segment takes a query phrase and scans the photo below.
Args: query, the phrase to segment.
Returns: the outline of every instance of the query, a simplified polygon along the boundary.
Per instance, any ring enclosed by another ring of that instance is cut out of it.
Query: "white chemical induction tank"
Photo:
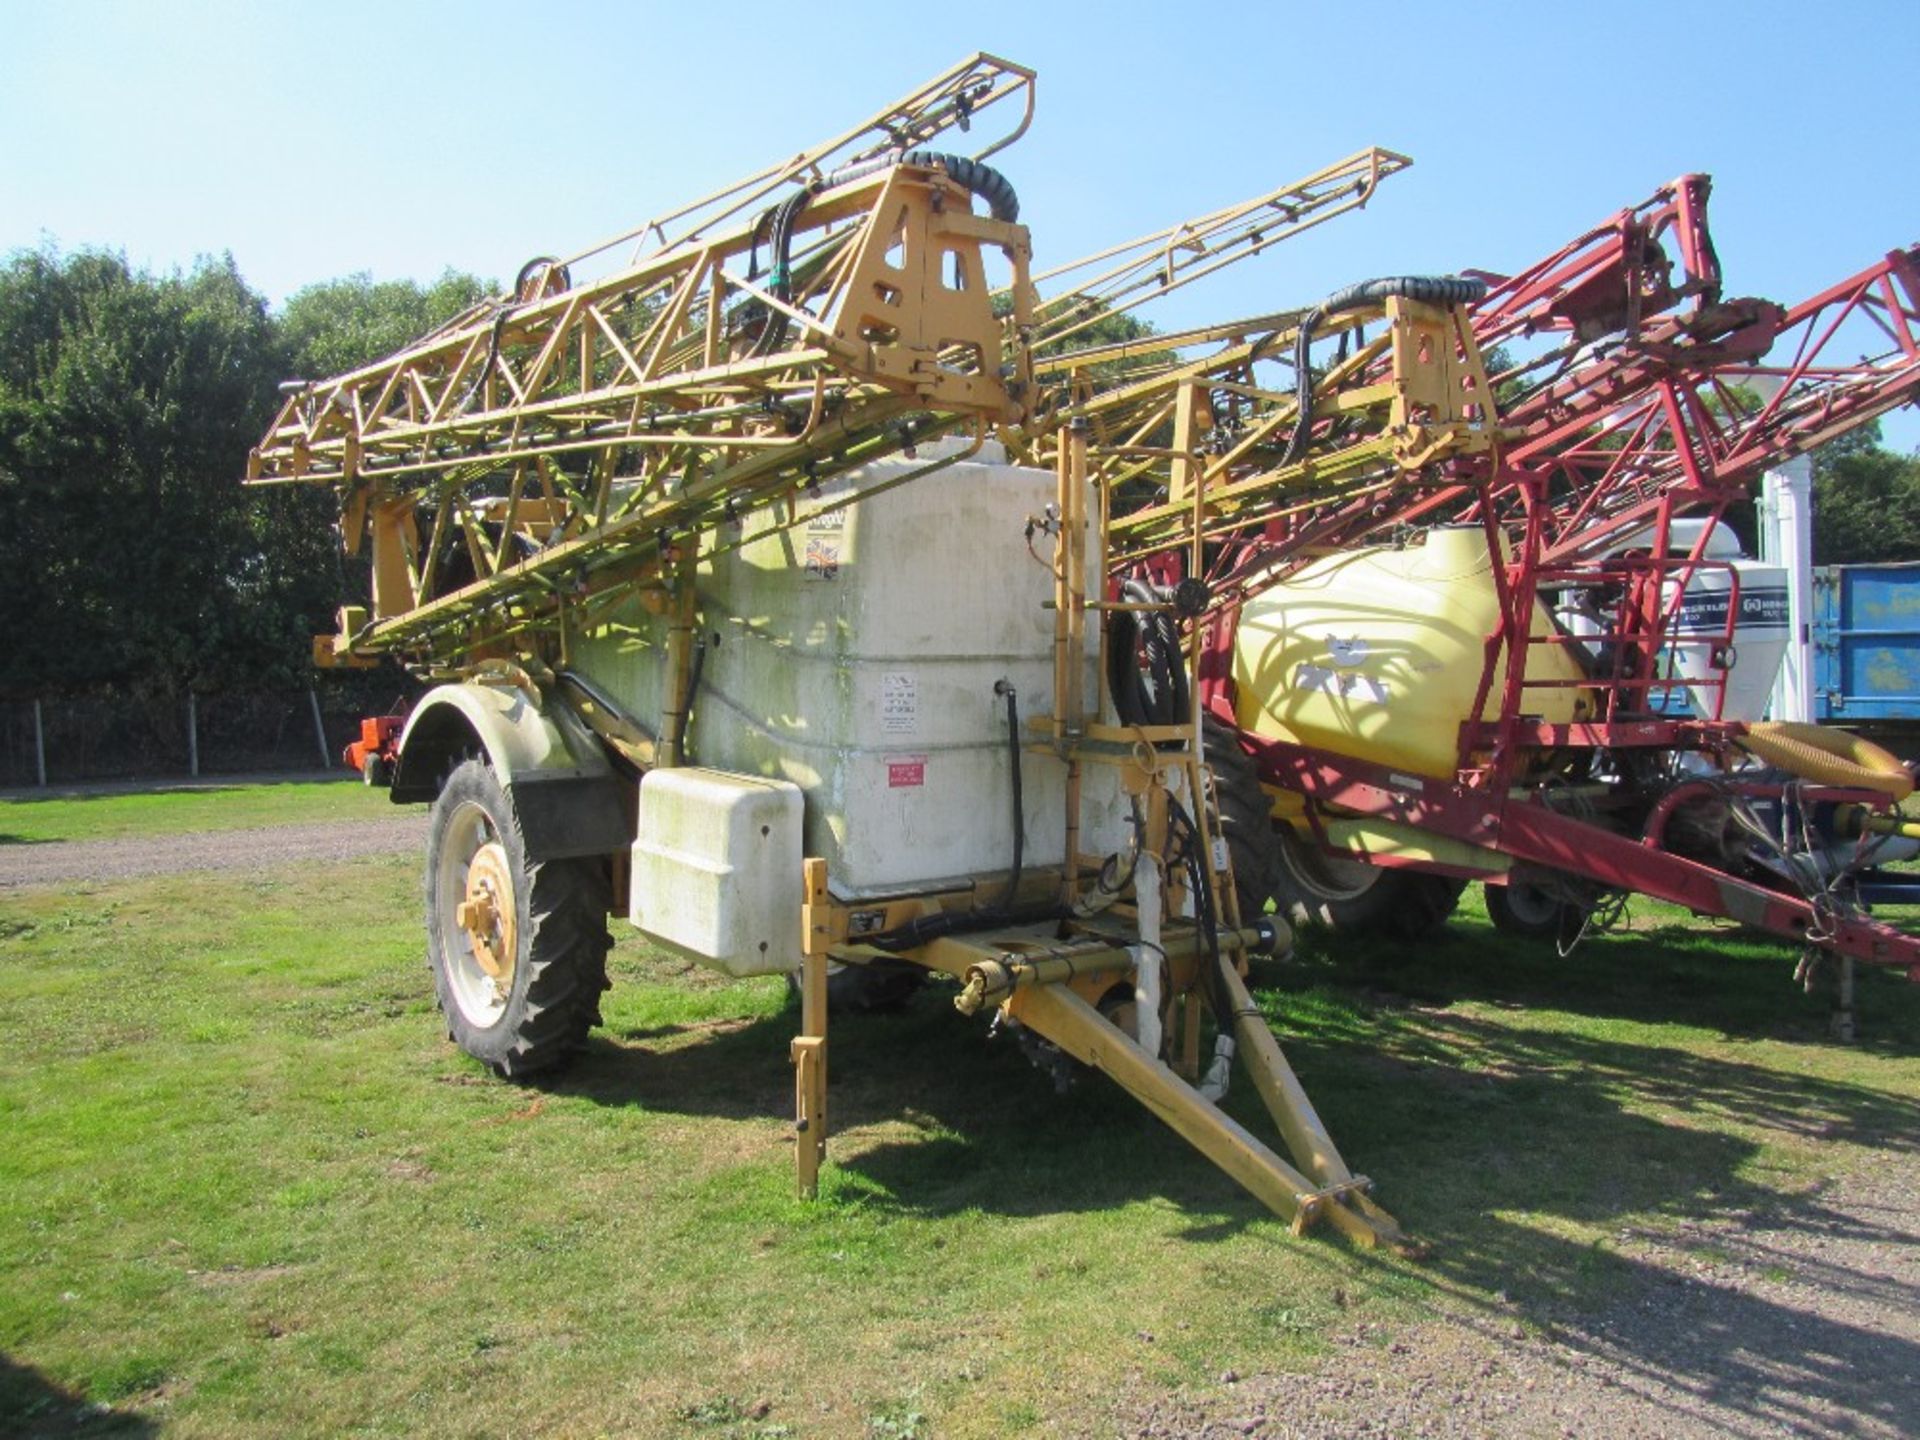
[[[815,518],[783,531],[781,514],[749,518],[742,547],[700,567],[701,635],[706,642],[691,732],[693,759],[701,766],[793,782],[805,798],[805,853],[828,860],[831,890],[842,900],[869,899],[1007,871],[1014,855],[1005,702],[994,690],[1002,679],[1015,686],[1022,720],[1052,712],[1052,575],[1027,552],[1026,528],[1055,499],[1052,473],[1010,465],[991,444],[977,456],[842,508],[832,504],[922,467],[939,451],[923,446],[917,459],[887,459],[823,484],[800,503]],[[625,708],[651,726],[660,712],[663,623],[635,610],[625,622],[578,644],[574,663]],[[1064,859],[1064,766],[1053,758],[1022,752],[1026,864],[1059,865]],[[1125,843],[1125,813],[1111,766],[1084,767],[1082,851],[1106,854]],[[1091,655],[1084,680],[1087,696],[1099,694]],[[1042,536],[1034,546],[1044,561],[1052,548]]]

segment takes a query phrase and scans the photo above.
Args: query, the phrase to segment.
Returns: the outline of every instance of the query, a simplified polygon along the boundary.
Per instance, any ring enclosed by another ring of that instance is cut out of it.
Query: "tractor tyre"
[[[1239,747],[1233,731],[1221,722],[1208,718],[1203,729],[1204,756],[1213,773],[1220,832],[1228,848],[1243,925],[1265,914],[1279,893],[1279,845],[1271,815],[1271,800],[1261,785],[1254,761]]]
[[[1510,882],[1503,885],[1488,884],[1483,887],[1485,904],[1489,919],[1496,929],[1516,937],[1534,940],[1558,941],[1578,931],[1579,910],[1543,887],[1522,882]]]
[[[888,1013],[902,1010],[922,986],[929,972],[918,966],[898,960],[881,960],[862,964],[828,963],[827,998],[829,1015]],[[801,976],[796,970],[787,974],[790,991],[797,1001],[800,995]]]
[[[384,788],[392,782],[388,763],[380,754],[370,753],[363,758],[360,769],[363,784],[369,788]]]
[[[611,882],[607,864],[597,857],[529,862],[510,798],[487,763],[469,758],[453,768],[430,812],[425,888],[428,961],[450,1040],[501,1075],[518,1078],[560,1068],[575,1056],[600,1018],[598,1000],[605,988]]]
[[[1277,897],[1281,914],[1295,923],[1346,933],[1377,935],[1405,941],[1420,939],[1439,928],[1452,914],[1466,885],[1464,880],[1410,869],[1378,867],[1325,855],[1281,825],[1279,832]]]

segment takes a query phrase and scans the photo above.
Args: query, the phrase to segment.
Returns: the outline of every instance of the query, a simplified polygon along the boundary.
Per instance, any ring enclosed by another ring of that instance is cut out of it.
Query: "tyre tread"
[[[1231,728],[1209,717],[1203,727],[1204,755],[1213,772],[1219,829],[1228,848],[1243,924],[1264,914],[1268,903],[1280,896],[1280,861],[1271,813],[1271,803],[1259,780],[1253,760],[1241,749]]]
[[[605,924],[611,901],[611,879],[599,858],[524,862],[524,838],[509,795],[484,760],[468,755],[453,766],[444,779],[429,830],[426,872],[427,962],[452,1041],[501,1076],[518,1079],[563,1068],[582,1049],[592,1028],[601,1022],[599,997],[609,986],[606,961],[613,942]],[[520,864],[526,895],[526,914],[519,966],[525,979],[517,979],[501,1045],[481,1044],[494,1030],[475,1030],[463,1039],[464,1018],[437,961],[433,893],[439,850],[438,807],[472,798],[500,822],[499,829]]]

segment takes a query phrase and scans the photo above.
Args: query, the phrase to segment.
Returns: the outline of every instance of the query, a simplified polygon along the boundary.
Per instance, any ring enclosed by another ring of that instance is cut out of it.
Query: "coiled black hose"
[[[1145,611],[1116,610],[1109,613],[1107,654],[1109,687],[1120,723],[1131,725],[1175,725],[1188,721],[1191,696],[1176,624],[1167,610]],[[1142,580],[1130,579],[1121,586],[1121,599],[1135,604],[1165,604],[1167,596]]]
[[[1403,276],[1379,278],[1358,282],[1334,292],[1301,319],[1295,337],[1297,415],[1295,425],[1279,464],[1288,465],[1298,460],[1311,433],[1313,380],[1309,360],[1310,347],[1316,328],[1329,317],[1345,311],[1381,303],[1388,298],[1401,298],[1434,305],[1468,304],[1481,299],[1487,291],[1484,280],[1463,276]]]
[[[1210,961],[1202,978],[1218,1024],[1223,1034],[1231,1034],[1233,1003],[1220,972],[1221,956],[1218,912],[1211,859],[1204,851],[1199,829],[1178,800],[1168,796],[1171,847],[1170,864],[1181,864],[1187,875],[1195,918]]]
[[[758,218],[751,243],[756,250],[763,233],[770,243],[771,256],[767,291],[784,304],[792,301],[791,259],[792,241],[801,215],[814,198],[878,172],[903,164],[943,167],[952,181],[986,202],[994,219],[1010,223],[1017,220],[1021,203],[1011,183],[999,170],[967,157],[923,150],[912,150],[885,155],[846,166],[794,192]],[[759,357],[780,347],[790,327],[789,317],[773,311],[750,353]],[[750,260],[750,270],[757,276],[757,268]]]
[[[986,202],[993,219],[1009,223],[1016,221],[1020,210],[1019,199],[1011,183],[1002,173],[978,160],[942,152],[917,149],[880,156],[846,166],[829,174],[812,193],[823,193],[901,164],[943,168],[954,183]]]
[[[555,256],[537,256],[525,263],[518,272],[511,294],[515,303],[525,303],[540,297],[525,295],[529,283],[542,269],[558,276],[560,290],[571,288],[571,270]]]

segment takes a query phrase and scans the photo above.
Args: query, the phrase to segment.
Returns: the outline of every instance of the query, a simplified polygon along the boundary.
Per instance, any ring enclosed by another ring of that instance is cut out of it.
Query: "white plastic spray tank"
[[[1023,720],[1052,710],[1052,571],[1028,552],[1026,524],[1055,498],[1053,473],[1007,464],[998,446],[886,490],[961,442],[945,441],[844,475],[799,498],[795,512],[757,514],[699,577],[701,659],[690,735],[693,758],[716,770],[792,783],[804,799],[804,851],[827,861],[830,889],[842,901],[880,898],[1007,873],[1013,858],[1012,780],[1003,681],[1018,693]],[[665,625],[636,606],[575,647],[575,664],[637,717],[660,713]],[[1025,864],[1056,866],[1065,858],[1065,765],[1029,747],[1021,736]],[[1088,766],[1082,790],[1082,851],[1103,855],[1126,847],[1130,813],[1110,766]],[[1084,691],[1097,695],[1096,657],[1089,657]],[[792,953],[767,959],[768,972],[792,967]],[[655,847],[675,848],[672,837],[653,837]]]

